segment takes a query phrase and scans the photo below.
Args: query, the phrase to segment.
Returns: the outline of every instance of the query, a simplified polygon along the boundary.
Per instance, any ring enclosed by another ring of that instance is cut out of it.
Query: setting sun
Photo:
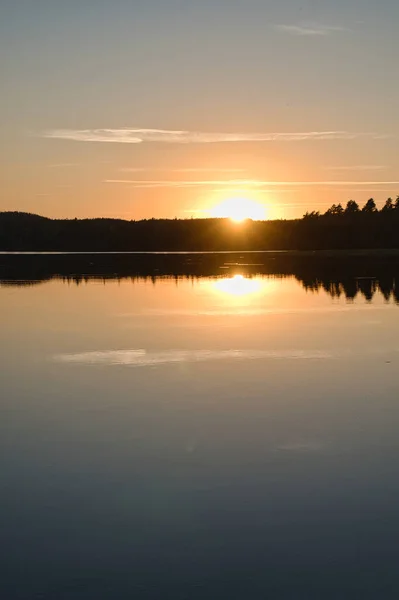
[[[266,212],[265,207],[258,203],[247,198],[237,197],[228,199],[212,208],[210,212],[211,217],[225,218],[229,218],[233,221],[238,223],[247,219],[258,220],[264,220],[266,217]]]

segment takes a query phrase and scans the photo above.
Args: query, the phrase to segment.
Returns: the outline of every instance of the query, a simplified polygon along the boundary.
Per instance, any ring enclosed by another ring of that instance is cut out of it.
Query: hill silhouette
[[[369,199],[361,210],[355,201],[350,200],[344,209],[341,205],[333,205],[322,215],[317,212],[306,213],[302,219],[263,221],[248,220],[238,224],[228,219],[150,219],[135,221],[103,218],[85,219],[50,219],[39,215],[19,212],[0,212],[0,251],[87,251],[91,252],[160,251],[205,251],[238,250],[242,251],[289,250],[364,249],[399,248],[399,198],[394,202],[389,198],[383,208],[378,211],[373,199]]]

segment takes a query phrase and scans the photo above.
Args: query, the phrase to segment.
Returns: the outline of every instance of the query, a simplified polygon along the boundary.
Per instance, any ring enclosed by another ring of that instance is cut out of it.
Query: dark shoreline
[[[27,213],[0,213],[0,250],[14,252],[136,252],[140,253],[151,252],[260,252],[317,251],[346,253],[350,251],[382,253],[380,249],[399,251],[399,198],[398,208],[378,211],[335,214],[328,211],[325,215],[306,215],[301,219],[265,221],[246,220],[238,225],[229,219],[151,219],[139,221],[127,221],[115,219],[72,219],[55,220]]]
[[[258,254],[270,257],[293,256],[309,257],[311,256],[345,258],[346,257],[399,257],[399,249],[392,248],[366,249],[333,249],[311,250],[225,250],[194,251],[192,250],[168,251],[91,251],[87,250],[65,251],[41,251],[37,250],[29,251],[0,251],[0,257],[5,256],[77,256],[108,256],[112,255],[119,256],[161,256],[165,255],[172,256],[203,255],[254,255]]]

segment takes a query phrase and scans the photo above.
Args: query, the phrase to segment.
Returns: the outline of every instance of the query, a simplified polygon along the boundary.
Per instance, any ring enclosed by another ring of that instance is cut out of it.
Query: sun
[[[212,217],[223,218],[229,218],[236,223],[240,223],[247,219],[258,220],[264,220],[266,217],[266,211],[264,206],[259,203],[244,197],[232,197],[215,206],[215,207],[210,210],[210,214]]]

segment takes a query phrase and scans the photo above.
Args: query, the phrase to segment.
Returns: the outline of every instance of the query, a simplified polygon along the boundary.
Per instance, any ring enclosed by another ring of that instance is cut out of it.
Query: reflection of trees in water
[[[45,277],[47,278],[39,279],[26,280],[22,279],[20,280],[18,279],[0,279],[0,287],[31,287],[43,284],[52,280],[54,277]]]
[[[340,280],[333,280],[317,277],[313,279],[308,277],[302,278],[296,274],[262,274],[246,274],[247,277],[259,276],[264,277],[271,277],[275,279],[287,279],[293,277],[301,284],[307,292],[318,293],[322,290],[335,299],[345,298],[347,302],[352,302],[358,297],[362,297],[368,302],[372,302],[376,294],[381,294],[386,302],[394,302],[399,305],[399,286],[395,285],[395,278],[386,276],[379,279],[375,278],[351,278]],[[140,282],[150,282],[154,285],[163,280],[174,280],[177,284],[183,281],[197,282],[202,278],[211,276],[185,275],[140,275],[120,276],[116,274],[108,276],[86,275],[61,276],[55,275],[42,280],[0,280],[0,286],[11,286],[28,287],[55,280],[60,280],[69,285],[79,286],[91,282],[103,283],[129,281],[133,284]],[[223,275],[213,276],[217,279],[232,276],[228,272]]]
[[[23,255],[0,255],[0,285],[30,286],[54,279],[61,280],[70,285],[80,285],[92,281],[104,284],[108,281],[129,280],[133,283],[140,281],[149,281],[155,284],[164,278],[173,279],[178,283],[183,280],[195,281],[204,277],[230,277],[239,274],[245,277],[266,276],[277,278],[295,277],[307,292],[316,292],[324,291],[335,299],[344,299],[351,301],[360,296],[370,303],[377,294],[381,294],[386,301],[399,303],[399,262],[399,255],[373,253],[369,254],[275,253],[238,253],[180,254],[130,254]]]
[[[321,279],[317,278],[313,280],[297,278],[303,285],[306,290],[316,292],[323,290],[329,294],[333,298],[339,299],[342,295],[349,301],[353,301],[358,295],[363,296],[366,301],[371,302],[377,293],[381,293],[387,303],[392,300],[399,304],[399,287],[395,287],[395,278],[384,276],[380,278],[357,278],[338,280]]]

